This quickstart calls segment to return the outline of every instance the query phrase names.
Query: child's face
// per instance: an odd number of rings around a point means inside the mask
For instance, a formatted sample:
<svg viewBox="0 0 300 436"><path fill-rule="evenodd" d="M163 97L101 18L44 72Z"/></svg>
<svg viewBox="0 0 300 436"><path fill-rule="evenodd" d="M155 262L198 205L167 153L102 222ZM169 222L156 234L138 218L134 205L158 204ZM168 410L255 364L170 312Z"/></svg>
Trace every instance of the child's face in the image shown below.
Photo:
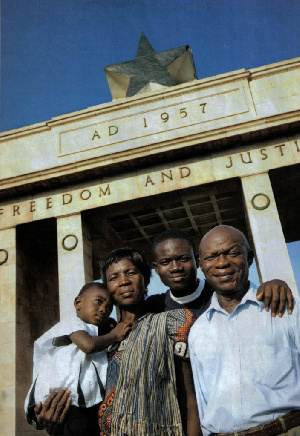
<svg viewBox="0 0 300 436"><path fill-rule="evenodd" d="M78 297L75 302L75 305L77 312L78 317L84 322L98 326L100 326L106 322L109 317L112 310L112 301L108 291L95 286L96 287L92 286L84 292L82 296Z"/></svg>

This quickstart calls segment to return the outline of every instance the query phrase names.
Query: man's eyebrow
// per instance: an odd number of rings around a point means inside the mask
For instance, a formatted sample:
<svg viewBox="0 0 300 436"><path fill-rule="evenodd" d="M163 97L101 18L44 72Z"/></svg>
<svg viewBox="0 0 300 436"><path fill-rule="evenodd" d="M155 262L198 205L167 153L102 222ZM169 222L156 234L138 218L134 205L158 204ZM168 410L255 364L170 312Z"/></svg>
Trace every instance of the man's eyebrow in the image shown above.
<svg viewBox="0 0 300 436"><path fill-rule="evenodd" d="M234 249L241 249L242 248L239 244L235 244L232 246L227 250L225 251L230 251Z"/></svg>
<svg viewBox="0 0 300 436"><path fill-rule="evenodd" d="M219 254L220 253L222 252L216 251L207 251L209 252L205 252L203 253L204 257L206 257Z"/></svg>
<svg viewBox="0 0 300 436"><path fill-rule="evenodd" d="M164 257L158 258L158 261L172 260L174 259L176 260L181 258L185 256L187 256L191 257L192 256L188 253L184 253L174 256Z"/></svg>
<svg viewBox="0 0 300 436"><path fill-rule="evenodd" d="M214 250L216 251L211 251L205 254L206 258L208 256L221 254L230 252L231 250L236 249L240 249L241 251L241 247L238 245L236 244L227 249L222 251Z"/></svg>

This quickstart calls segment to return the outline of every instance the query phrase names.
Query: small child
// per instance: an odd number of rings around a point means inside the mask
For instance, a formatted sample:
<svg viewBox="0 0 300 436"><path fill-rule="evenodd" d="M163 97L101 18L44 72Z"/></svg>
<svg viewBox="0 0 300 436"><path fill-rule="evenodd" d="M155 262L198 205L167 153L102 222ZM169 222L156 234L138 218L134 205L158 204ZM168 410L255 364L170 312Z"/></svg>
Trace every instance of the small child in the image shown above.
<svg viewBox="0 0 300 436"><path fill-rule="evenodd" d="M68 413L64 424L59 431L59 435L70 436L99 436L99 430L97 417L99 404L105 397L106 372L107 368L107 358L104 350L109 346L124 339L126 335L132 327L130 323L124 322L118 323L116 327L114 320L108 320L112 310L112 301L108 291L103 284L94 282L84 285L74 302L76 314L58 323L39 338L34 344L34 356L33 383L28 393L25 403L25 411L28 422L36 428L40 428L36 422L31 418L34 406L40 402L44 402L51 392L66 387L71 391L72 404ZM114 322L112 330L109 332L109 321ZM107 333L98 337L98 328L100 333Z"/></svg>

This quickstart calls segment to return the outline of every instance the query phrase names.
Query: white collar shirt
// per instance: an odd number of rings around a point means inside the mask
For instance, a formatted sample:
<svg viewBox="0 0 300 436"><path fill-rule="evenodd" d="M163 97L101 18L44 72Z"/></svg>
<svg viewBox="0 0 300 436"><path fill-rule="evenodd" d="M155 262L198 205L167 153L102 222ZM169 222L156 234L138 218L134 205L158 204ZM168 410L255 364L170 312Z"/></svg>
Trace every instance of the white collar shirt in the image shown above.
<svg viewBox="0 0 300 436"><path fill-rule="evenodd" d="M194 324L189 334L189 345L198 406L202 429L204 436L214 433L228 433L257 426L275 419L294 409L300 409L300 320L299 303L295 301L294 312L290 315L285 312L283 318L272 317L270 312L265 311L262 302L257 301L255 288L251 283L250 288L234 311L230 314L221 308L214 292L210 306Z"/></svg>
<svg viewBox="0 0 300 436"><path fill-rule="evenodd" d="M184 305L188 303L192 302L198 298L200 296L205 284L205 280L199 280L198 278L198 285L196 290L191 294L181 297L176 297L173 295L171 290L169 290L170 292L170 296L172 300L180 304Z"/></svg>

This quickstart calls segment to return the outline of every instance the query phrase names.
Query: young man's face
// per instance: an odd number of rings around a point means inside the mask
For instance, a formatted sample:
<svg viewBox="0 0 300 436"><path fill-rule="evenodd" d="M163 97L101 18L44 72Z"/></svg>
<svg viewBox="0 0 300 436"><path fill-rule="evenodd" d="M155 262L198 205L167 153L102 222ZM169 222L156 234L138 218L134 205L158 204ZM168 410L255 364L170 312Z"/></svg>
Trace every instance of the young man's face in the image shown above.
<svg viewBox="0 0 300 436"><path fill-rule="evenodd" d="M182 297L193 293L197 287L197 276L198 260L196 260L193 250L187 240L179 238L173 238L160 242L155 249L155 261L153 265L163 284L170 288L174 297Z"/></svg>
<svg viewBox="0 0 300 436"><path fill-rule="evenodd" d="M89 324L100 326L106 322L109 317L111 313L113 304L109 293L107 290L99 288L98 286L92 286L84 292L82 296L76 298L75 303L75 307L77 311L78 317L83 321Z"/></svg>

